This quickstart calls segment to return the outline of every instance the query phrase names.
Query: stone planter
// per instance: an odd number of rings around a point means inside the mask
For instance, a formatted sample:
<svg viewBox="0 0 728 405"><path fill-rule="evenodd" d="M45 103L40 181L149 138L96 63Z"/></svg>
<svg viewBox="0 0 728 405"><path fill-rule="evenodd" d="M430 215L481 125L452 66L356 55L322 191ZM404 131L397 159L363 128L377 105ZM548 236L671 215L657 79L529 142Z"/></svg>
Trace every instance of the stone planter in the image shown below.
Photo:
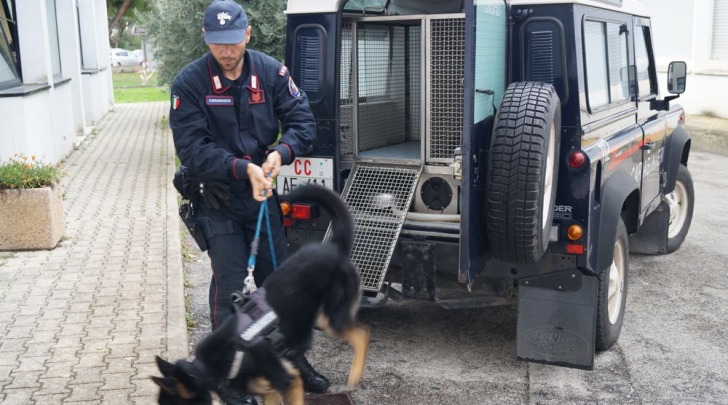
<svg viewBox="0 0 728 405"><path fill-rule="evenodd" d="M0 251L30 250L53 249L63 236L64 228L62 197L62 190L60 186L14 190L0 189Z"/></svg>

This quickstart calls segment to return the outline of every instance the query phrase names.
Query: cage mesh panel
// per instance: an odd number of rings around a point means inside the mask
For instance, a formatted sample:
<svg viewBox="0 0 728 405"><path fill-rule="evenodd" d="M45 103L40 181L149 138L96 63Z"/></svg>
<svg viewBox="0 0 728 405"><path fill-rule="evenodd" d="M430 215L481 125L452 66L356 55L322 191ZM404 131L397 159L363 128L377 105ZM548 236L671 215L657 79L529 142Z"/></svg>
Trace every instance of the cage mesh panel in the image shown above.
<svg viewBox="0 0 728 405"><path fill-rule="evenodd" d="M353 39L351 22L343 22L342 27L340 79L341 94L339 107L340 111L340 153L342 157L353 157L354 148L353 129L353 116L351 86L352 61L351 56L352 43Z"/></svg>
<svg viewBox="0 0 728 405"><path fill-rule="evenodd" d="M421 31L421 27L417 26L407 27L409 38L409 87L410 93L409 108L410 118L409 116L410 130L407 136L409 141L418 141L421 139L421 102L423 93L422 88L422 75L421 71L422 67Z"/></svg>
<svg viewBox="0 0 728 405"><path fill-rule="evenodd" d="M404 142L406 138L405 125L405 90L406 82L404 34L404 27L361 24L358 28L358 128L358 151L365 151Z"/></svg>
<svg viewBox="0 0 728 405"><path fill-rule="evenodd" d="M383 282L406 215L411 203L421 171L421 167L386 167L366 165L356 165L344 191L343 197L349 206L355 221L355 236L351 259L359 270L363 289L371 291L379 291Z"/></svg>
<svg viewBox="0 0 728 405"><path fill-rule="evenodd" d="M463 18L431 19L430 32L431 59L430 74L430 134L429 157L435 159L451 159L454 155L454 150L460 146L463 127L463 113L464 91L463 86L465 50L465 22Z"/></svg>

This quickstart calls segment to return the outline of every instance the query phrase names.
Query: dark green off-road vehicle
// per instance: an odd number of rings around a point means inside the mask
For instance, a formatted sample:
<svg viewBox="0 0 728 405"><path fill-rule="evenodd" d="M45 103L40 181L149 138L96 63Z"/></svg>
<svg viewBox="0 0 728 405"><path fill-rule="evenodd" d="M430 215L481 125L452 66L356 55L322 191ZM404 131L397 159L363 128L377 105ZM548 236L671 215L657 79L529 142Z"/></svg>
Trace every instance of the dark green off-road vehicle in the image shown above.
<svg viewBox="0 0 728 405"><path fill-rule="evenodd" d="M649 14L634 0L507 1L503 0L289 0L286 61L296 82L307 94L318 122L318 139L313 155L296 160L277 180L281 194L302 183L317 182L341 191L356 219L356 239L352 259L358 266L368 306L383 306L387 299L425 298L451 309L509 304L518 304L517 351L518 359L590 369L597 351L609 349L618 339L625 314L630 252L669 253L679 248L691 226L694 192L687 164L691 140L683 125L683 110L659 93ZM286 219L291 247L324 238L328 220L309 207ZM685 90L686 65L675 61L667 71L669 93L680 94Z"/></svg>

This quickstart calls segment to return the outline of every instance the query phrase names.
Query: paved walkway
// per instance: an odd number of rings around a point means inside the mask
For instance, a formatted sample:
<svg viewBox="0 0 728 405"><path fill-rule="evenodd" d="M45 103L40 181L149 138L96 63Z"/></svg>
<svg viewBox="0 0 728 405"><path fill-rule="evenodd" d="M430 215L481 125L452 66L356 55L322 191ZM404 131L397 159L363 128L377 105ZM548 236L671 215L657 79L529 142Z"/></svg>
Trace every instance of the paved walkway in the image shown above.
<svg viewBox="0 0 728 405"><path fill-rule="evenodd" d="M0 403L5 405L50 404L147 404L156 403L156 387L148 377L157 374L154 355L175 359L187 355L179 223L176 211L176 193L170 184L174 168L174 150L167 121L168 103L120 104L99 123L96 131L63 162L68 175L64 180L65 238L53 251L0 252Z"/></svg>

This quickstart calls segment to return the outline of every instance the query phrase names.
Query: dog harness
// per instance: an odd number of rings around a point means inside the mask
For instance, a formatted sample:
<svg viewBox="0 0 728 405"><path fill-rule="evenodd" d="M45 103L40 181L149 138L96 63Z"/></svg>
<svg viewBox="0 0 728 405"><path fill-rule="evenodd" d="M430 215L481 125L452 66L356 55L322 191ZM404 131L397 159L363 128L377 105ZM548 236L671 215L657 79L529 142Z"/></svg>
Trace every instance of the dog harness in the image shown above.
<svg viewBox="0 0 728 405"><path fill-rule="evenodd" d="M227 379L234 379L239 373L246 352L254 350L271 350L279 357L284 357L287 351L285 347L285 339L279 328L279 324L277 315L265 300L266 293L265 288L260 288L251 294L233 293L232 298L236 323L236 343L237 348Z"/></svg>

